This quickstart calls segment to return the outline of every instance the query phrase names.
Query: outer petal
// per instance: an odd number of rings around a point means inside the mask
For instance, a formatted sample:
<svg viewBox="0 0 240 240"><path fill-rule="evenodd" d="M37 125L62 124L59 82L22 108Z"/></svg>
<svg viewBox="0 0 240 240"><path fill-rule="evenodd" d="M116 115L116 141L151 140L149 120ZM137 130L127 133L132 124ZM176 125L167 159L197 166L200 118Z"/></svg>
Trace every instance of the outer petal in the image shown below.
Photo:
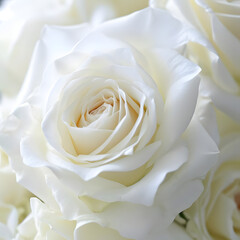
<svg viewBox="0 0 240 240"><path fill-rule="evenodd" d="M162 238L160 239L169 240L177 239L180 240L192 240L192 239L188 233L187 233L185 229L174 222L166 229L166 230L159 234L159 233L154 236L154 233L153 236L149 237L149 239L154 240L159 240L159 236Z"/></svg>
<svg viewBox="0 0 240 240"><path fill-rule="evenodd" d="M177 21L166 11L158 9L147 8L139 12L134 13L128 16L120 18L116 20L107 22L99 26L98 30L108 36L123 40L129 43L134 43L134 47L137 49L146 48L157 48L155 47L164 48L177 49L185 43L186 43L186 32L184 32L184 27ZM163 24L159 29L159 23L163 22L167 22L168 26ZM141 28L136 28L137 24L141 26ZM114 31L117 27L118 31ZM126 25L128 26L126 29Z"/></svg>
<svg viewBox="0 0 240 240"><path fill-rule="evenodd" d="M91 28L87 25L84 24L80 26L62 27L51 27L51 31L48 30L48 27L45 28L42 34L41 39L37 44L35 48L30 66L25 80L21 90L18 97L20 103L25 101L26 99L38 85L42 81L46 67L47 66L56 59L63 56L67 54L71 49L79 40L85 36L90 29ZM69 33L66 34L61 31L63 28ZM76 27L79 31L76 35ZM52 89L50 87L48 90Z"/></svg>
<svg viewBox="0 0 240 240"><path fill-rule="evenodd" d="M9 155L9 160L12 167L17 173L17 181L21 182L23 186L24 186L29 190L35 194L35 190L39 196L51 202L53 205L55 201L52 199L44 185L45 182L44 177L42 174L43 173L41 169L37 169L34 171L25 166L22 162L20 151L20 144L21 140L25 134L26 129L31 128L32 124L34 124L34 121L32 117L29 105L26 104L21 107L12 115L5 121L1 125L0 143L5 152ZM18 135L14 130L18 129ZM32 178L35 181L31 181ZM27 126L24 124L28 123Z"/></svg>
<svg viewBox="0 0 240 240"><path fill-rule="evenodd" d="M180 169L171 176L159 187L157 196L156 203L158 202L165 207L168 214L176 215L175 211L180 212L185 209L191 206L192 203L199 197L203 190L202 179L206 174L214 165L218 158L218 153L219 151L216 144L217 138L215 141L211 136L216 136L216 132L214 135L210 136L208 131L204 127L202 122L201 115L196 114L190 124L188 129L186 133L187 137L186 141L190 144L189 151L189 161L184 164ZM207 110L211 106L207 100L205 107Z"/></svg>

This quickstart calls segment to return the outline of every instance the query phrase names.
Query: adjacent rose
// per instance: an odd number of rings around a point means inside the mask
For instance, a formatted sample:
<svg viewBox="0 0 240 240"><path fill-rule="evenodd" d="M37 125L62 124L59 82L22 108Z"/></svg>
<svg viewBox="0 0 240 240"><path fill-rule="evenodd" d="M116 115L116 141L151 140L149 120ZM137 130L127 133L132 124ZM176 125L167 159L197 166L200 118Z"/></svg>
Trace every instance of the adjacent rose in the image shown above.
<svg viewBox="0 0 240 240"><path fill-rule="evenodd" d="M239 122L240 122L240 71L239 67L240 63L240 37L239 33L240 19L240 1L236 1L200 0L185 0L181 1L173 0L152 0L150 5L157 7L162 7L166 8L180 20L185 23L197 27L211 42L215 48L220 58L223 63L219 62L218 58L213 59L209 53L200 46L193 44L190 50L194 56L194 61L201 66L203 70L202 74L212 74L212 79L205 78L203 86L205 96L211 98L217 108L224 112L232 118ZM225 66L228 69L229 73L225 70Z"/></svg>
<svg viewBox="0 0 240 240"><path fill-rule="evenodd" d="M213 110L210 101L198 95L201 69L188 59L184 57L191 42L206 43L194 30L183 25L166 11L148 8L134 14L101 24L93 28L83 25L71 27L46 27L37 46L25 81L20 96L21 104L11 116L1 125L0 144L11 157L11 163L18 176L19 181L47 204L51 208L57 204L65 219L78 222L79 231L84 229L88 235L94 229L106 227L115 232L124 239L159 239L178 213L189 207L203 191L202 179L214 163L218 150L216 145L217 135ZM217 56L213 49L211 55Z"/></svg>
<svg viewBox="0 0 240 240"><path fill-rule="evenodd" d="M17 227L20 222L26 217L29 212L29 199L31 195L25 188L19 185L16 181L16 177L14 173L11 169L8 162L8 158L6 154L0 149L0 235L1 239L6 240L11 240L15 235L17 231Z"/></svg>
<svg viewBox="0 0 240 240"><path fill-rule="evenodd" d="M239 131L238 133L228 135L222 139L220 146L220 160L215 168L211 170L204 182L205 188L204 192L200 198L195 202L191 208L186 211L186 214L189 219L187 226L188 232L196 239L228 239L230 240L239 239L240 213L240 187L239 183L240 179L240 153L239 149L240 139Z"/></svg>
<svg viewBox="0 0 240 240"><path fill-rule="evenodd" d="M228 68L229 68L235 78L239 80L240 78L240 71L239 69L240 61L239 57L240 53L240 35L239 31L240 19L240 1L229 1L225 0L221 1L215 0L182 0L184 1L170 0L165 1L159 0L151 1L153 5L157 6L163 2L165 6L177 16L190 24L195 25L204 32L211 41L218 51L219 54Z"/></svg>
<svg viewBox="0 0 240 240"><path fill-rule="evenodd" d="M84 1L76 0L20 0L13 0L9 1L5 1L0 10L0 72L1 76L0 83L0 92L9 96L15 96L18 92L24 79L33 51L35 45L45 24L56 25L67 25L78 24L86 21L96 23L112 18L122 16L145 7L147 6L148 2L147 0L134 0L129 4L127 0L113 0L109 1L103 0L88 0Z"/></svg>

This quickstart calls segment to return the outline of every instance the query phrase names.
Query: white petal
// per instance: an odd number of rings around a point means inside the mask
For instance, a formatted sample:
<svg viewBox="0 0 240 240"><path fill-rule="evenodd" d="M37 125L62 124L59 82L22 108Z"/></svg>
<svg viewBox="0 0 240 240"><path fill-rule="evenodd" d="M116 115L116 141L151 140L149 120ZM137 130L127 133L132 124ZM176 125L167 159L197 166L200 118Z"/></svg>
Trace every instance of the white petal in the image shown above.
<svg viewBox="0 0 240 240"><path fill-rule="evenodd" d="M23 102L27 97L38 85L42 80L43 74L48 64L52 62L56 59L67 54L71 50L72 46L80 40L91 29L86 25L83 25L76 27L81 29L80 33L75 34L76 28L75 26L71 27L45 27L41 37L41 40L38 42L34 51L31 63L29 67L30 70L28 72L19 96L19 102ZM45 91L45 95L51 88L51 86L46 86ZM69 34L64 34L66 30ZM61 30L64 28L64 31ZM58 39L56 42L56 38Z"/></svg>
<svg viewBox="0 0 240 240"><path fill-rule="evenodd" d="M134 43L135 48L138 49L150 47L153 48L159 47L162 48L177 48L185 43L186 39L186 35L182 32L183 28L180 22L173 18L171 16L168 12L163 10L150 8L147 8L143 10L122 18L107 22L99 26L99 30L109 36L126 41L131 44ZM159 29L159 23L167 21L168 25L162 25ZM136 28L137 24L141 26L141 28ZM114 31L117 27L118 31Z"/></svg>
<svg viewBox="0 0 240 240"><path fill-rule="evenodd" d="M81 221L75 234L76 238L76 239L103 240L128 240L120 235L117 231L110 228L104 227L94 222L91 222L87 224L82 225Z"/></svg>

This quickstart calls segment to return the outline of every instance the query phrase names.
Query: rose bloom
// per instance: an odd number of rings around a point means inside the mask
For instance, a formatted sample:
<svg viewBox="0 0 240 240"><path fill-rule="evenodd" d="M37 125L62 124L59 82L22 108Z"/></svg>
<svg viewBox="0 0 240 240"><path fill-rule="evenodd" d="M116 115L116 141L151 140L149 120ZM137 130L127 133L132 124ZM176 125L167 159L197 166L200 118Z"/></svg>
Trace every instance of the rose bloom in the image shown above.
<svg viewBox="0 0 240 240"><path fill-rule="evenodd" d="M29 199L31 195L27 190L16 182L16 177L9 165L7 155L0 149L0 233L1 239L6 240L10 240L15 236L18 224L22 222L22 220L26 217L29 212Z"/></svg>
<svg viewBox="0 0 240 240"><path fill-rule="evenodd" d="M149 4L147 0L131 0L130 4L128 0L88 0L84 1L76 0L9 0L4 2L0 9L0 73L1 77L0 84L0 92L9 96L15 96L19 90L24 79L32 54L35 45L45 24L62 25L68 25L77 24L88 21L88 22L97 23L112 18L122 16L145 7Z"/></svg>
<svg viewBox="0 0 240 240"><path fill-rule="evenodd" d="M8 119L1 125L0 144L11 157L11 163L18 176L19 181L51 208L58 204L60 213L69 221L77 221L78 229L85 230L84 236L91 236L93 229L100 229L111 239L111 231L117 232L120 239L158 239L163 235L178 213L189 207L199 196L203 190L202 179L215 162L218 151L215 138L216 134L214 114L210 101L198 95L201 69L185 57L190 42L206 43L197 32L183 25L166 11L148 8L131 15L107 22L91 28L86 25L66 27L45 27L40 40L37 45L19 98L22 103ZM211 55L216 55L213 49Z"/></svg>
<svg viewBox="0 0 240 240"><path fill-rule="evenodd" d="M191 208L186 211L186 215L189 220L187 224L187 230L195 239L208 240L214 239L218 240L223 239L236 240L240 238L240 184L240 153L239 149L240 143L240 134L238 133L231 134L222 139L220 146L220 159L216 167L211 170L204 182L205 188L204 192L199 199L195 202ZM238 128L239 131L240 126Z"/></svg>
<svg viewBox="0 0 240 240"><path fill-rule="evenodd" d="M180 20L185 23L196 27L210 40L225 66L221 64L216 65L217 59L213 60L211 56L200 46L193 44L192 51L196 52L194 61L206 71L201 74L209 73L213 76L209 80L206 76L203 84L204 91L204 95L211 98L217 108L224 112L236 121L240 122L240 69L240 30L240 1L212 0L184 0L180 1L176 0L151 0L151 5L157 7L165 7ZM225 67L228 69L229 73L225 72Z"/></svg>

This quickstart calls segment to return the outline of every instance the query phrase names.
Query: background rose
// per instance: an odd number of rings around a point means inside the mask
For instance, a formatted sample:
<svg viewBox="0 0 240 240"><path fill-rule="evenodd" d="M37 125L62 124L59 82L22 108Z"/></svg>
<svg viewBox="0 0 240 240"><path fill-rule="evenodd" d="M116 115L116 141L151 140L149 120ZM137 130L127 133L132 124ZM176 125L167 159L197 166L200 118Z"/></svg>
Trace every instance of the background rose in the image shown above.
<svg viewBox="0 0 240 240"><path fill-rule="evenodd" d="M214 120L210 102L198 97L199 77L200 68L182 56L189 42L202 40L197 33L183 25L166 12L150 8L131 15L99 25L93 31L85 25L73 27L46 27L38 44L27 77L20 95L23 103L2 125L0 141L5 150L11 155L12 165L17 173L22 184L51 206L57 202L63 215L68 219L73 220L86 213L85 203L91 211L97 214L101 226L107 226L118 231L124 238L139 239L158 239L164 228L168 226L179 212L190 206L202 191L201 179L213 164L216 152ZM140 24L142 28L136 29L136 24ZM168 22L168 26L163 25L162 22Z"/></svg>
<svg viewBox="0 0 240 240"><path fill-rule="evenodd" d="M187 229L194 239L238 239L239 213L239 207L238 194L240 189L238 185L239 179L239 169L240 159L239 161L240 154L238 149L240 138L239 139L240 125L224 113L216 110L220 141L220 158L217 164L209 173L204 181L205 189L203 193L198 200L194 203L192 207L184 212L188 220L187 225Z"/></svg>
<svg viewBox="0 0 240 240"><path fill-rule="evenodd" d="M157 0L153 0L150 4L156 7L164 7L169 10L183 22L198 28L205 34L212 43L221 59L215 58L200 46L193 44L190 50L194 56L193 61L203 68L202 74L208 74L212 75L211 79L205 76L203 87L203 93L206 97L210 97L217 108L224 112L236 121L240 122L240 108L238 107L240 104L240 90L239 86L240 72L239 68L240 62L240 45L239 30L238 32L240 21L240 6L239 1L220 1L210 0L206 1L198 0L185 0L181 1L169 0L165 1ZM224 63L229 72L228 74L221 61Z"/></svg>
<svg viewBox="0 0 240 240"><path fill-rule="evenodd" d="M188 232L196 239L239 239L239 225L240 221L239 210L239 201L240 185L239 187L240 154L239 149L240 137L239 132L233 134L227 135L223 138L220 147L220 160L215 168L211 170L207 177L204 181L205 189L202 195L185 214L186 214L189 219L187 226Z"/></svg>
<svg viewBox="0 0 240 240"><path fill-rule="evenodd" d="M0 149L0 227L1 239L6 240L10 240L15 236L17 227L20 222L26 217L29 211L29 199L31 195L25 188L19 185L16 181L16 177L9 165L7 155Z"/></svg>
<svg viewBox="0 0 240 240"><path fill-rule="evenodd" d="M0 89L2 93L7 94L11 96L15 96L21 86L27 70L34 46L40 35L41 30L45 24L66 25L78 24L85 21L100 22L110 18L118 17L129 13L133 11L138 10L147 6L148 2L147 0L141 0L133 1L129 4L127 0L119 0L109 1L103 0L99 1L93 0L89 1L71 0L34 0L36 1L28 0L8 0L10 1L5 1L0 10L0 72L1 76L0 85Z"/></svg>
<svg viewBox="0 0 240 240"><path fill-rule="evenodd" d="M240 1L230 1L224 0L220 1L214 0L209 0L205 1L201 0L187 0L181 1L171 0L165 1L153 0L152 3L154 6L162 4L164 5L177 16L190 24L197 26L201 31L205 33L211 41L225 64L236 79L240 79L240 72L239 68L240 62L239 58L240 52L240 37L239 33L240 15Z"/></svg>

